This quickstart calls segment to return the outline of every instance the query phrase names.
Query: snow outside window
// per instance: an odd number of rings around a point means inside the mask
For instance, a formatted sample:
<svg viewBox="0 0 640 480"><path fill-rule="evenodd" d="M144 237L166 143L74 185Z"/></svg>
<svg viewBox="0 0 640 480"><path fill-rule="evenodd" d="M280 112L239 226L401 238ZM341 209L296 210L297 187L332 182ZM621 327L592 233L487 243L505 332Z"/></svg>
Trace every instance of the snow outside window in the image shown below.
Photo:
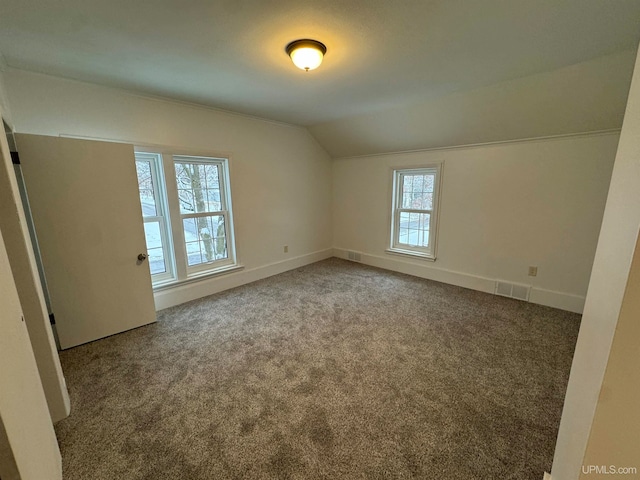
<svg viewBox="0 0 640 480"><path fill-rule="evenodd" d="M236 264L227 158L183 155L137 148L135 153L140 195L150 268L154 286L174 283L196 276L220 272Z"/></svg>

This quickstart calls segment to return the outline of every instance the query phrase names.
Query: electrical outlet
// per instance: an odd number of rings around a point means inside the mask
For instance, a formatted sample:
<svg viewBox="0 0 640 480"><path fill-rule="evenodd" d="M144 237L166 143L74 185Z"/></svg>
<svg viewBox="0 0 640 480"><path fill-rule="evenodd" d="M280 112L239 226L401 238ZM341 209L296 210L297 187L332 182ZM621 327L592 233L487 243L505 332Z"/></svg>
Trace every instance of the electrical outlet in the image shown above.
<svg viewBox="0 0 640 480"><path fill-rule="evenodd" d="M288 253L289 249L288 245L285 245L283 248L283 252L286 253Z"/></svg>
<svg viewBox="0 0 640 480"><path fill-rule="evenodd" d="M528 275L533 277L537 276L538 267L536 266L529 266L528 273Z"/></svg>

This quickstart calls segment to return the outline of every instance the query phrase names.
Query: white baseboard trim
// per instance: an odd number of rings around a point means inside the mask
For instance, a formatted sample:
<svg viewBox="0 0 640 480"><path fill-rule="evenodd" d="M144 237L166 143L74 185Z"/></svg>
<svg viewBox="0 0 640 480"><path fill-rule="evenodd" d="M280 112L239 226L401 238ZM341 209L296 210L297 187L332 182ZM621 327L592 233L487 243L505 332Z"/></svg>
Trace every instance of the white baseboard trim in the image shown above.
<svg viewBox="0 0 640 480"><path fill-rule="evenodd" d="M341 248L330 248L285 260L221 276L217 276L192 283L181 285L153 293L157 311L249 283L329 258L333 256L346 259L348 251L359 253L361 257L361 263L385 269L488 293L494 293L495 279L435 267L432 263L421 262L417 263L398 258L389 258ZM529 302L582 314L585 298L577 295L532 287Z"/></svg>
<svg viewBox="0 0 640 480"><path fill-rule="evenodd" d="M157 311L243 285L332 257L335 252L330 248L258 267L242 270L238 272L206 279L199 281L165 289L154 293L155 307Z"/></svg>
<svg viewBox="0 0 640 480"><path fill-rule="evenodd" d="M551 474L550 474L546 472L545 471L543 480L552 480Z"/></svg>
<svg viewBox="0 0 640 480"><path fill-rule="evenodd" d="M359 253L361 257L361 263L385 269L458 286L488 293L494 293L496 279L478 276L466 273L439 268L430 263L422 261L418 263L400 259L368 254L361 252L338 247L333 249L335 257L347 259L347 251ZM529 302L578 313L582 313L585 297L532 287L529 298Z"/></svg>
<svg viewBox="0 0 640 480"><path fill-rule="evenodd" d="M583 311L585 303L585 297L571 294L532 287L529 300L530 302L559 309L581 314Z"/></svg>
<svg viewBox="0 0 640 480"><path fill-rule="evenodd" d="M361 263L385 269L458 286L490 293L494 293L495 281L491 279L439 268L434 266L431 262L428 263L422 260L416 261L421 263L411 262L397 256L391 257L379 256L342 248L334 248L334 256L345 259L347 259L347 252L350 251L361 254Z"/></svg>

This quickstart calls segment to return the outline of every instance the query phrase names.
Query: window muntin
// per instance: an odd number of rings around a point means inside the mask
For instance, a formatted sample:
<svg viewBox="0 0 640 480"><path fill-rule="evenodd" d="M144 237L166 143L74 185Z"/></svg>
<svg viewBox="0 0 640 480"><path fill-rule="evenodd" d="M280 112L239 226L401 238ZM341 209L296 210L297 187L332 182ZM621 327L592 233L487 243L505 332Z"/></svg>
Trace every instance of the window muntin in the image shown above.
<svg viewBox="0 0 640 480"><path fill-rule="evenodd" d="M197 157L174 156L175 173L187 262L187 269L197 272L201 267L215 263L222 264L229 264L229 248L227 227L229 223L228 199L226 193L225 159L216 159Z"/></svg>
<svg viewBox="0 0 640 480"><path fill-rule="evenodd" d="M136 152L135 156L136 162L136 168L143 219L149 266L154 281L164 281L174 278L174 264L171 244L169 239L167 211L161 171L161 159L159 154L140 152Z"/></svg>
<svg viewBox="0 0 640 480"><path fill-rule="evenodd" d="M393 199L390 250L395 252L411 254L428 258L435 259L436 222L439 176L440 166L431 166L422 168L404 169L393 170Z"/></svg>
<svg viewBox="0 0 640 480"><path fill-rule="evenodd" d="M186 157L174 157L178 195L181 214L221 211L224 203L221 194L220 171L222 164L218 161L213 160L204 162L201 159L197 162Z"/></svg>
<svg viewBox="0 0 640 480"><path fill-rule="evenodd" d="M186 280L190 277L215 273L236 265L228 172L228 159L202 156L176 155L163 150L150 149L152 154L136 147L136 167L144 174L138 176L149 255L163 253L166 264L174 266L175 276L160 275L158 265L150 263L153 285L158 286ZM157 180L145 181L149 160L155 160ZM170 241L159 244L157 231L164 226ZM164 224L158 224L156 215L166 211ZM168 218L168 211L174 219L173 224Z"/></svg>

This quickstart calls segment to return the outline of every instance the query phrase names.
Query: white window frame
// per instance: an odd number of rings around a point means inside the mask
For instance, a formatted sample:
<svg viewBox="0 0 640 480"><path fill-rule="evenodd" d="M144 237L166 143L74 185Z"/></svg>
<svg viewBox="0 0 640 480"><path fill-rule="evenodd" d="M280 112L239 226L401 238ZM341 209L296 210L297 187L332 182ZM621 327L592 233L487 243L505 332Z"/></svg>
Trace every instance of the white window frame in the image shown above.
<svg viewBox="0 0 640 480"><path fill-rule="evenodd" d="M392 190L391 205L390 238L388 253L408 255L432 261L436 260L437 235L438 229L440 187L442 174L442 163L418 166L397 168L392 168ZM411 209L402 207L403 187L403 179L405 175L435 175L432 209ZM400 229L400 213L417 213L430 214L428 247L410 246L399 241Z"/></svg>
<svg viewBox="0 0 640 480"><path fill-rule="evenodd" d="M236 250L230 180L231 172L231 155L197 151L191 151L179 148L140 145L134 147L136 155L143 153L155 155L157 159L156 169L160 180L158 190L164 203L167 228L167 251L165 255L171 263L172 276L152 275L152 283L155 291L208 277L236 271L243 268L238 262ZM193 214L183 214L180 209L175 166L176 161L195 163L215 163L221 166L219 172L221 197L225 199L226 208L219 212L208 212ZM183 226L183 218L216 215L224 215L227 247L227 258L188 267L186 243Z"/></svg>
<svg viewBox="0 0 640 480"><path fill-rule="evenodd" d="M174 250L172 239L172 235L169 234L169 225L171 225L165 185L164 173L162 167L162 158L161 154L145 151L135 151L135 160L148 161L150 165L151 180L154 188L154 201L156 209L156 216L143 216L143 223L149 223L158 222L160 225L160 233L163 247L165 263L165 272L152 274L152 283L161 283L175 280L176 276L176 268Z"/></svg>
<svg viewBox="0 0 640 480"><path fill-rule="evenodd" d="M194 213L184 213L180 212L180 228L181 230L184 260L188 277L196 275L232 265L236 263L232 216L231 211L231 201L228 168L228 158L223 158L183 155L172 155L172 159L175 179L175 164L179 163L202 164L216 165L220 167L218 168L221 204L221 210L217 211L210 211ZM209 216L221 216L224 218L225 232L225 238L227 245L227 258L190 266L188 264L186 244L186 239L184 235L183 220L190 218L208 217ZM178 198L177 187L177 183L175 197Z"/></svg>

